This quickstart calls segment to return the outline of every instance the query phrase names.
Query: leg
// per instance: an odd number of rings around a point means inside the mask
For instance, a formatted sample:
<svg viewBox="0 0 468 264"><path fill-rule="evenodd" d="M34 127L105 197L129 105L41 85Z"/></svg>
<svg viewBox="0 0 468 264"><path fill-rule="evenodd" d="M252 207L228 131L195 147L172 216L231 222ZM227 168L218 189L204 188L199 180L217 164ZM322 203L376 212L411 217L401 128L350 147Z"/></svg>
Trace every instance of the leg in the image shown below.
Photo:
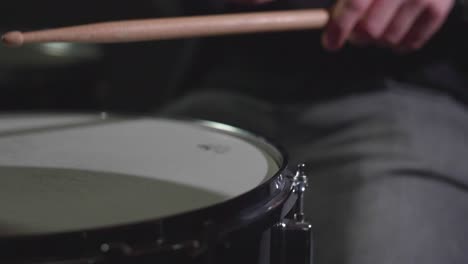
<svg viewBox="0 0 468 264"><path fill-rule="evenodd" d="M164 115L192 117L224 122L274 138L286 147L294 162L306 162L310 170L311 189L307 197L307 211L315 226L317 249L317 263L403 263L466 263L468 248L468 231L465 223L468 215L468 166L465 162L468 152L468 110L450 99L440 95L394 88L395 84L390 84L388 91L345 98L311 107L301 106L279 111L275 110L269 105L248 98L221 93L204 93L188 97L163 111ZM279 123L279 112L284 116Z"/></svg>
<svg viewBox="0 0 468 264"><path fill-rule="evenodd" d="M422 263L468 263L468 162L468 109L456 104L452 99L440 95L395 88L395 83L390 83L388 91L367 95L351 97L311 107L297 107L289 112L289 116L295 116L293 129L285 132L284 141L295 161L308 163L311 189L307 197L306 210L315 226L318 263L384 264L389 263L407 264Z"/></svg>

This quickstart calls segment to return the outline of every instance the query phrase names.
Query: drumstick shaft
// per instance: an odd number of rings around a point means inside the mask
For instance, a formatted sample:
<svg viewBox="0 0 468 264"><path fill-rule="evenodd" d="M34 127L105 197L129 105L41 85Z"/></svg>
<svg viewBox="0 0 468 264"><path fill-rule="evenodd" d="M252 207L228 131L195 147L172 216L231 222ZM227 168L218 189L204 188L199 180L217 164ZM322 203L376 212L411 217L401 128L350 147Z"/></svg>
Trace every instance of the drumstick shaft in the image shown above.
<svg viewBox="0 0 468 264"><path fill-rule="evenodd" d="M184 17L134 20L107 22L28 32L10 32L2 37L3 43L11 45L20 45L24 43L55 42L113 43L126 42L161 40L195 37L263 32L315 29L324 27L328 20L328 12L323 9L313 9L311 10L279 11L234 14L230 14Z"/></svg>

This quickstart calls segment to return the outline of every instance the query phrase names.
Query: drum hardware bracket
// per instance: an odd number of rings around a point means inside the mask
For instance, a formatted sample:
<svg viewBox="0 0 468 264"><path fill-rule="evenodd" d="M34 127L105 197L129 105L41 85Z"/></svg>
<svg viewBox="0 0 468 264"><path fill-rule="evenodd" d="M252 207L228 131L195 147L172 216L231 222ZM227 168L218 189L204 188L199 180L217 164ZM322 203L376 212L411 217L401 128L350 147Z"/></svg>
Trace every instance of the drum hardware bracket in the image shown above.
<svg viewBox="0 0 468 264"><path fill-rule="evenodd" d="M305 164L300 164L295 175L291 177L293 184L292 192L297 196L296 206L293 210L293 215L292 219L284 219L272 228L271 243L270 263L275 264L286 264L290 263L305 264L313 264L313 252L312 225L306 221L304 211L304 195L308 185L308 179L305 170Z"/></svg>

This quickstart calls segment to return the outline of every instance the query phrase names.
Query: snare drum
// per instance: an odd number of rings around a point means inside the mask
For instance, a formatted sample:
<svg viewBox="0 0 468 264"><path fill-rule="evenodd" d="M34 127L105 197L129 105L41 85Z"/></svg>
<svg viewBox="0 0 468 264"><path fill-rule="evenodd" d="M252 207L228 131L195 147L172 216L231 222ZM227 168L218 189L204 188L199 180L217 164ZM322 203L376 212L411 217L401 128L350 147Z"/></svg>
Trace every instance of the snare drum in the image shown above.
<svg viewBox="0 0 468 264"><path fill-rule="evenodd" d="M305 174L300 170L295 174L287 168L287 161L284 151L263 138L224 124L198 120L181 120L147 117L71 114L13 114L0 116L0 263L74 264L83 263L240 263L311 263L311 227L302 217L302 196L306 183Z"/></svg>

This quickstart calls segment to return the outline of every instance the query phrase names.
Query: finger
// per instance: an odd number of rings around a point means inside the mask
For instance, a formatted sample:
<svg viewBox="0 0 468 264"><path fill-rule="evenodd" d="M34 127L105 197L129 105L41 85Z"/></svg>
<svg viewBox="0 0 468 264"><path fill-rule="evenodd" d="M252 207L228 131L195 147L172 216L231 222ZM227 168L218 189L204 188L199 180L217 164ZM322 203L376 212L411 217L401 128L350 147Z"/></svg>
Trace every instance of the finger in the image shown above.
<svg viewBox="0 0 468 264"><path fill-rule="evenodd" d="M367 46L372 43L378 46L385 46L386 43L380 41L380 38L383 34L385 30L391 22L391 20L395 15L397 11L402 4L404 0L395 0L391 1L385 0L375 0L363 18L356 26L349 39L350 43L354 44L358 46Z"/></svg>
<svg viewBox="0 0 468 264"><path fill-rule="evenodd" d="M401 46L403 49L414 50L419 49L426 44L429 39L441 28L444 22L448 16L454 4L450 2L437 1L432 5L428 6L415 22L411 29L402 41Z"/></svg>
<svg viewBox="0 0 468 264"><path fill-rule="evenodd" d="M382 37L381 36L382 41L386 43L391 46L395 47L399 45L405 36L406 36L417 19L426 7L426 3L423 1L405 1L397 11L391 22L385 30Z"/></svg>
<svg viewBox="0 0 468 264"><path fill-rule="evenodd" d="M341 0L336 6L332 14L330 22L325 30L325 34L323 36L323 43L325 47L330 50L336 50L342 47L349 36L353 30L355 26L368 9L373 1L374 0Z"/></svg>
<svg viewBox="0 0 468 264"><path fill-rule="evenodd" d="M403 4L404 0L376 0L371 6L362 20L358 24L357 28L361 31L366 32L368 36L369 36L375 40L378 40L382 35L401 5Z"/></svg>

